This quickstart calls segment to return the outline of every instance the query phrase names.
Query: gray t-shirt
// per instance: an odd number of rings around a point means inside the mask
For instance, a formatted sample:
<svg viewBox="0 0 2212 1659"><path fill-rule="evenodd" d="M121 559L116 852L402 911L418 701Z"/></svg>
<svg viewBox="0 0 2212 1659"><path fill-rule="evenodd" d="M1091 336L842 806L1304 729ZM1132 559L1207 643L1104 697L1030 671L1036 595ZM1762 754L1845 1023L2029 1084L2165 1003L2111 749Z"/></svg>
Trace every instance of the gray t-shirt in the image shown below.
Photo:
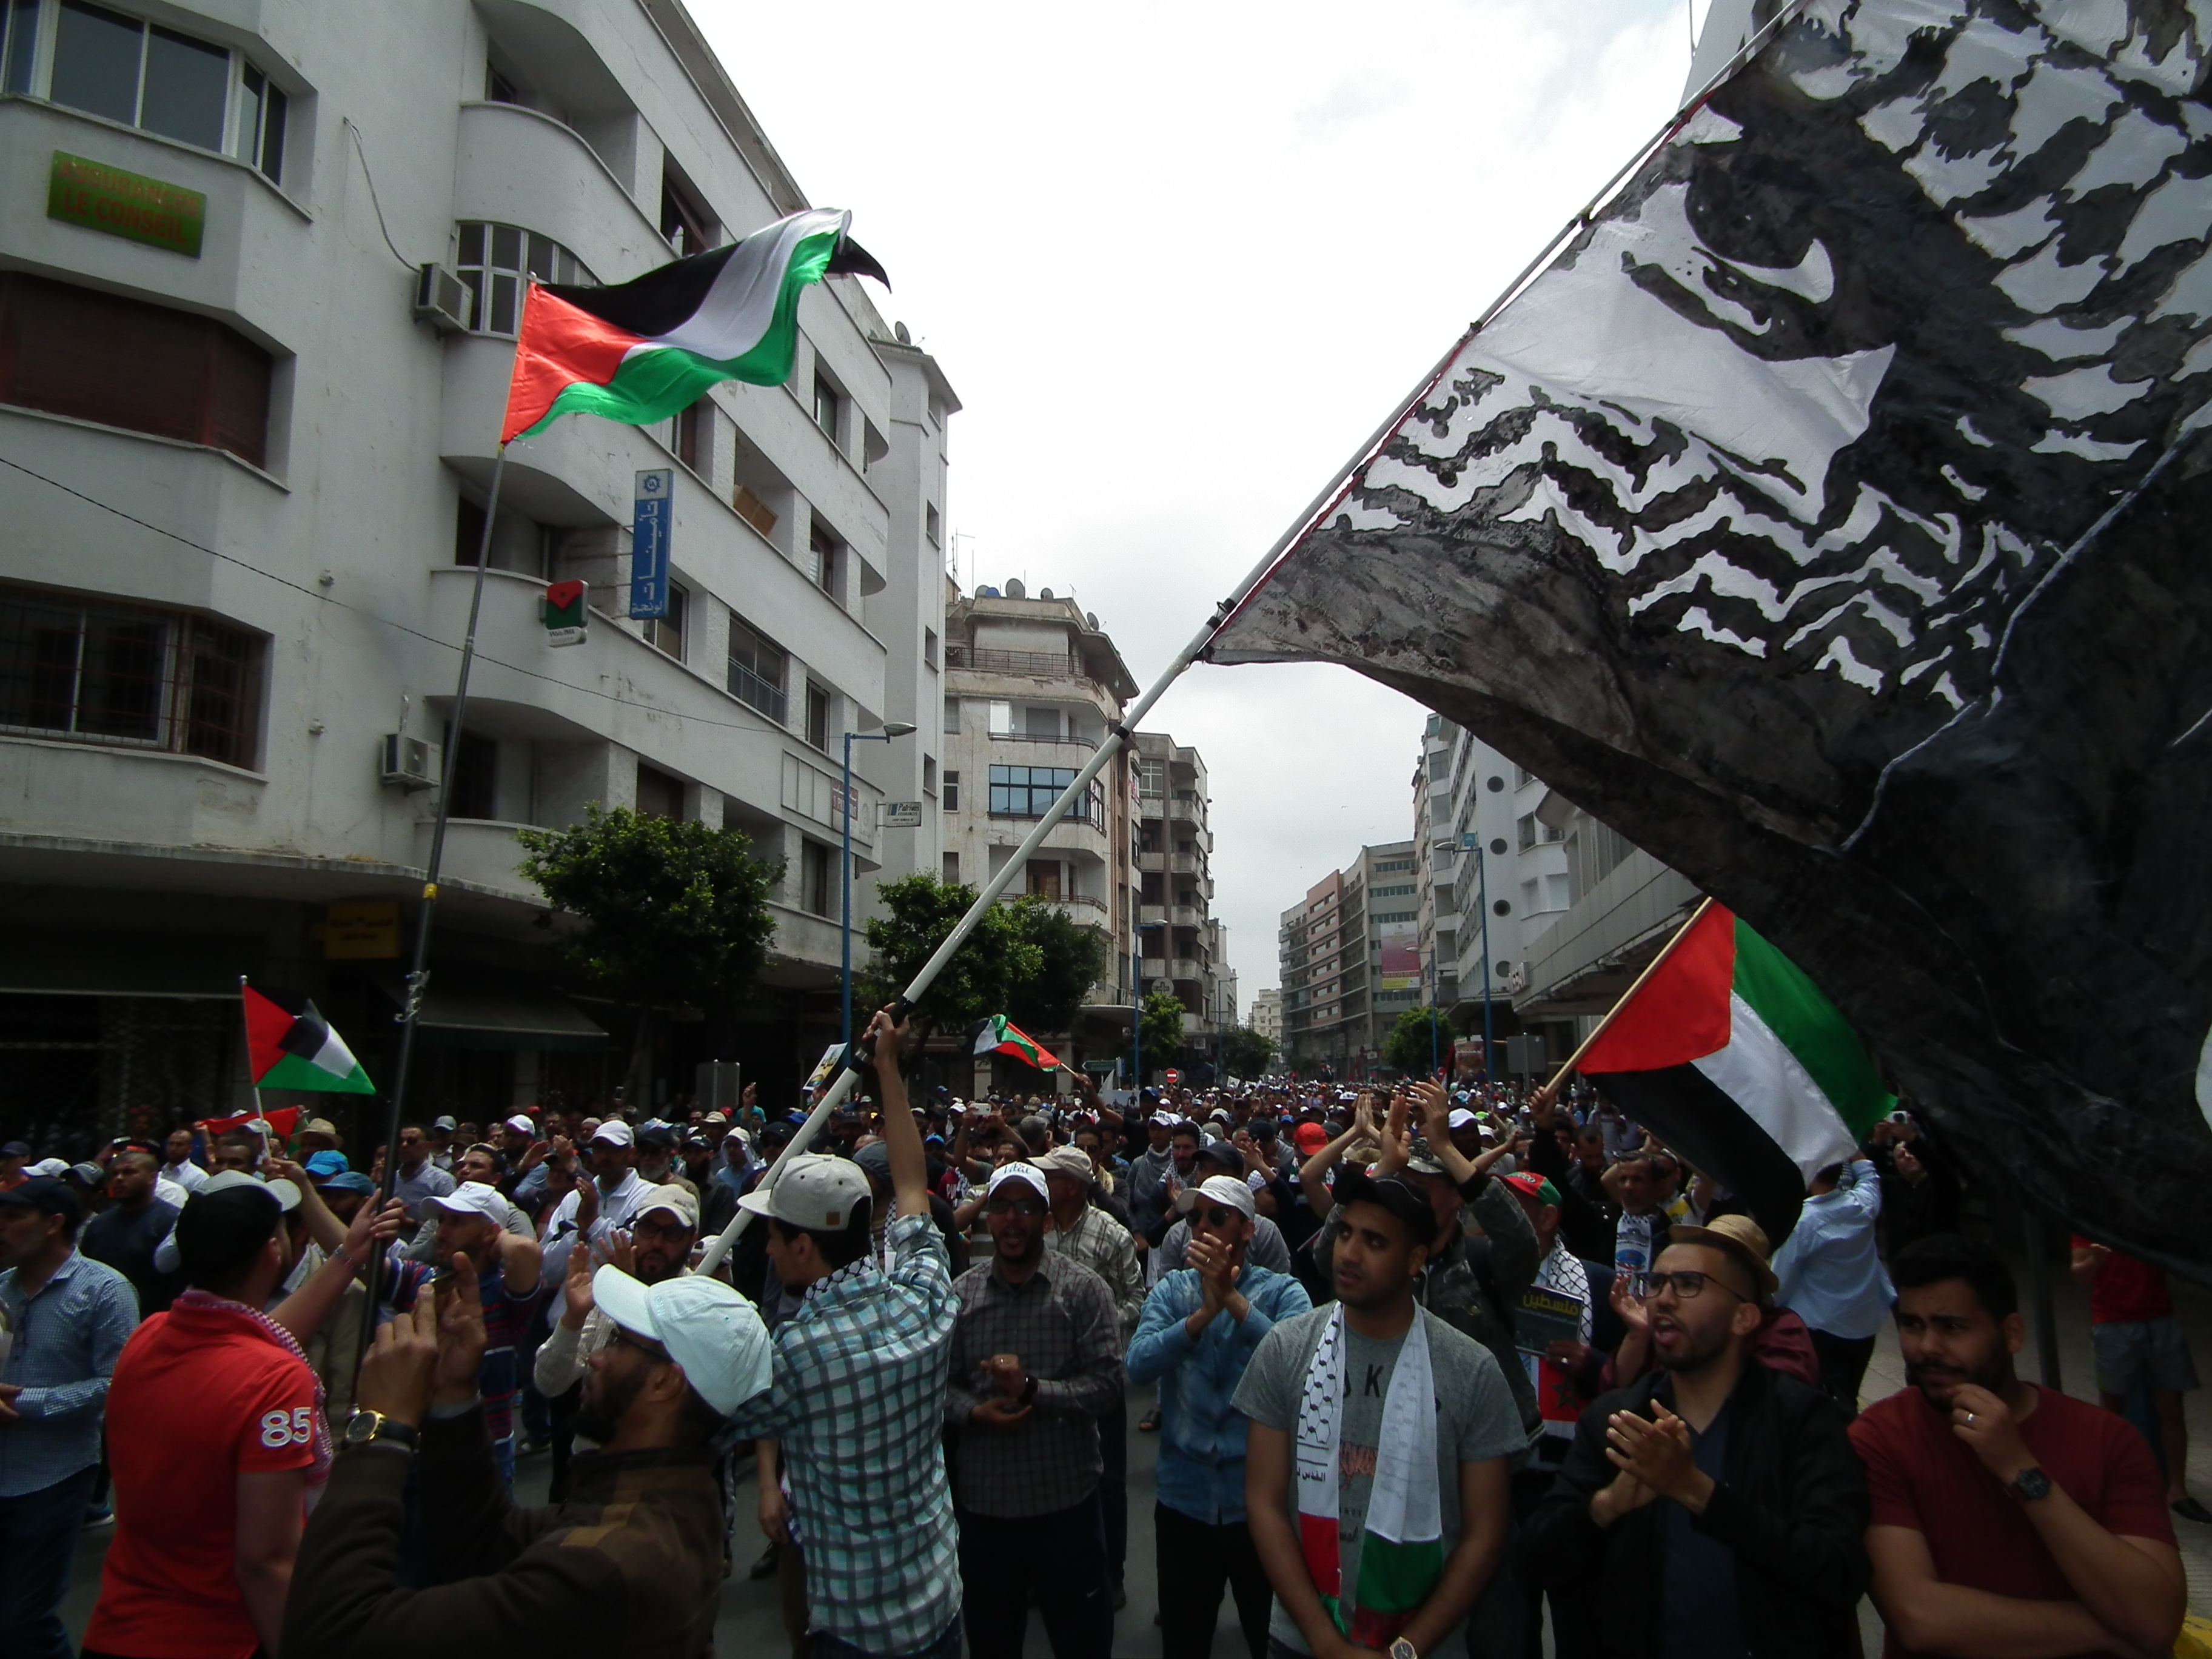
<svg viewBox="0 0 2212 1659"><path fill-rule="evenodd" d="M1512 1394L1491 1353L1480 1345L1422 1309L1437 1397L1438 1493L1444 1550L1448 1556L1458 1541L1461 1523L1459 1467L1509 1456L1524 1450L1528 1440ZM1349 1617L1385 1401L1404 1338L1373 1343L1346 1325L1344 1371L1349 1390L1342 1431L1340 1467L1340 1571L1346 1615ZM1252 1422L1295 1436L1306 1373L1335 1304L1328 1304L1277 1325L1260 1341L1231 1403ZM1311 1651L1296 1622L1278 1597L1273 1606L1269 1634L1297 1654ZM1439 1654L1458 1641L1458 1627L1431 1646ZM1295 1515L1295 1468L1288 1501Z"/></svg>

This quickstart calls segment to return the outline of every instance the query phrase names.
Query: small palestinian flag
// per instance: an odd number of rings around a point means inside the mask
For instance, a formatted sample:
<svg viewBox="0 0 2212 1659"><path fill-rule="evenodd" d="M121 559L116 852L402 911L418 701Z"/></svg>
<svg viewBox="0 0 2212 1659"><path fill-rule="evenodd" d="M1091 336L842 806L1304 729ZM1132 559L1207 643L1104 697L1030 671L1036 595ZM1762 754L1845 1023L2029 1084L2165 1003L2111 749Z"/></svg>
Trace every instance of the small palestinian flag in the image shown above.
<svg viewBox="0 0 2212 1659"><path fill-rule="evenodd" d="M1826 1166L1849 1159L1874 1123L1895 1106L1857 1035L1808 976L1742 921L1718 904L1708 904L1583 1058L1579 1067L1619 1109L1742 1200L1777 1248L1795 1224L1808 1180Z"/></svg>
<svg viewBox="0 0 2212 1659"><path fill-rule="evenodd" d="M280 992L263 993L240 981L254 1088L374 1094L374 1086L345 1044L307 998Z"/></svg>
<svg viewBox="0 0 2212 1659"><path fill-rule="evenodd" d="M733 244L670 263L627 283L607 287L532 284L526 297L501 441L533 434L567 412L591 412L623 423L644 425L671 418L724 380L780 386L792 374L798 330L796 313L801 289L830 274L861 274L889 283L878 262L846 236L849 212L817 209L793 214Z"/></svg>
<svg viewBox="0 0 2212 1659"><path fill-rule="evenodd" d="M970 1053L977 1057L1002 1054L1012 1056L1041 1071L1054 1071L1062 1067L1060 1060L1001 1015L981 1021L969 1031Z"/></svg>

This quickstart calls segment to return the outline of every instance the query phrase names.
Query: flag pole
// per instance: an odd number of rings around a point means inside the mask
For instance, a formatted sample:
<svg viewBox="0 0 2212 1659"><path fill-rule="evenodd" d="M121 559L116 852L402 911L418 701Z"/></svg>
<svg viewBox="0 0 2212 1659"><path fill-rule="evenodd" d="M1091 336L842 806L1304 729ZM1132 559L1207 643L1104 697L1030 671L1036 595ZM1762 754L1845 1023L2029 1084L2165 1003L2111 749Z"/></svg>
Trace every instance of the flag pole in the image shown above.
<svg viewBox="0 0 2212 1659"><path fill-rule="evenodd" d="M1549 1082L1537 1091L1546 1103L1556 1099L1560 1086L1574 1071L1589 1051L1607 1031L1652 975L1668 960L1714 902L1709 895L1700 899L1689 915L1587 1036L1581 1042Z"/></svg>
<svg viewBox="0 0 2212 1659"><path fill-rule="evenodd" d="M402 1030L384 1142L384 1174L374 1202L379 1210L392 1198L396 1185L398 1138L403 1123L421 1005L428 978L428 958L438 897L443 853L473 664L491 541L501 493L508 441L502 440L498 447L489 486L453 701L447 725L437 806L422 886L412 964L405 981L405 1001L397 1020ZM385 1265L383 1250L374 1251L368 1267L361 1352L367 1353L374 1334L374 1322Z"/></svg>
<svg viewBox="0 0 2212 1659"><path fill-rule="evenodd" d="M248 976L242 974L238 977L240 994L241 1026L246 1040L245 1052L253 1104L252 1120L266 1124L267 1117L258 1079L254 1078L251 1026L246 1018L245 995L248 984ZM265 1133L262 1134L264 1156L267 1153L267 1137Z"/></svg>

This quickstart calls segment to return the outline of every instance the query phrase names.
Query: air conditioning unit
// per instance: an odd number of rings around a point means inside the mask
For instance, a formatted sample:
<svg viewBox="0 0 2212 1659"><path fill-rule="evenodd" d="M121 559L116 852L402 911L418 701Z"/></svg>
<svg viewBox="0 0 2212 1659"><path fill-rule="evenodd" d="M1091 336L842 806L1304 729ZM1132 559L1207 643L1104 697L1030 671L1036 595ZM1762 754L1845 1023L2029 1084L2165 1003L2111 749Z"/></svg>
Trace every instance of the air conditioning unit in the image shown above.
<svg viewBox="0 0 2212 1659"><path fill-rule="evenodd" d="M435 264L425 264L419 267L411 313L416 320L428 320L441 334L466 331L471 296L468 289L453 273Z"/></svg>
<svg viewBox="0 0 2212 1659"><path fill-rule="evenodd" d="M434 787L439 781L440 746L421 738L395 733L385 735L381 740L380 776L385 784L398 784L410 791Z"/></svg>

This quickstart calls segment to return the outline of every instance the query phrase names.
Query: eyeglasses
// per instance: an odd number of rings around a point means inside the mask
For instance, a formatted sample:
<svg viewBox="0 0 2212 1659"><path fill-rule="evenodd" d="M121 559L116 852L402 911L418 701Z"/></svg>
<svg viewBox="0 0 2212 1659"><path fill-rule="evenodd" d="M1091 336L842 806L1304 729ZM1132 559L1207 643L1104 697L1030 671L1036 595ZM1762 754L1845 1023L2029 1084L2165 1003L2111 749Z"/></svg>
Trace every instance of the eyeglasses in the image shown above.
<svg viewBox="0 0 2212 1659"><path fill-rule="evenodd" d="M1045 1206L1033 1199L1016 1200L991 1200L986 1206L987 1214L1002 1216L1011 1214L1031 1218L1040 1217L1045 1213Z"/></svg>
<svg viewBox="0 0 2212 1659"><path fill-rule="evenodd" d="M1671 1285L1678 1299L1685 1301L1697 1299L1709 1283L1741 1301L1749 1299L1706 1273L1694 1270L1681 1270L1672 1273L1656 1272L1635 1274L1631 1279L1631 1292L1639 1299L1650 1300Z"/></svg>

